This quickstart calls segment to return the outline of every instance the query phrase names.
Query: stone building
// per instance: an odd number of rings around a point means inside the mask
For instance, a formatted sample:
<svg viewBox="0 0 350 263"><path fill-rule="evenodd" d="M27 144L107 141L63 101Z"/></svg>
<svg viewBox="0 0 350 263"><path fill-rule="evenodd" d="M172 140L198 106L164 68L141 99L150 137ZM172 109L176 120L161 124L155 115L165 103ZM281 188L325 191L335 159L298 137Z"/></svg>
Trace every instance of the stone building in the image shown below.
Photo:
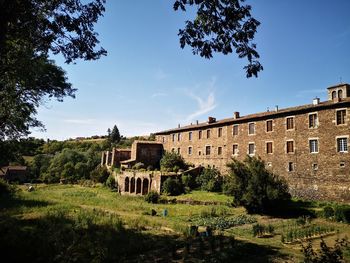
<svg viewBox="0 0 350 263"><path fill-rule="evenodd" d="M22 183L26 182L27 178L27 166L8 166L4 167L1 167L0 170L0 178L10 182L17 182Z"/></svg>
<svg viewBox="0 0 350 263"><path fill-rule="evenodd" d="M234 112L233 117L221 120L209 117L207 122L193 124L155 133L157 142L162 143L166 151L175 151L182 155L186 161L197 165L216 167L224 173L226 172L226 164L233 158L243 160L248 155L261 157L271 171L285 178L289 184L291 193L296 196L319 199L333 199L350 201L350 161L348 148L350 129L350 84L340 84L328 88L328 100L323 102L316 98L310 104L289 108L272 110L255 114L240 116L239 112Z"/></svg>

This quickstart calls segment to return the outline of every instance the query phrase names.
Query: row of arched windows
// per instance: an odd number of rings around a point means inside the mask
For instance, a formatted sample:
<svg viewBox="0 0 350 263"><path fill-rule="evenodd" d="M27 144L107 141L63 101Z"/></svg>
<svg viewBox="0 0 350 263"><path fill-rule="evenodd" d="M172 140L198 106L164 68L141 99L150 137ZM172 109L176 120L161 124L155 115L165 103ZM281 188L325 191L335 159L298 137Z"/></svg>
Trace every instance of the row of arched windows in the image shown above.
<svg viewBox="0 0 350 263"><path fill-rule="evenodd" d="M129 177L126 177L125 180L124 190L125 192L134 193L138 194L145 195L148 193L149 185L149 180L146 178L142 180L141 178L137 178L136 181L134 177L130 177L132 178L130 180Z"/></svg>

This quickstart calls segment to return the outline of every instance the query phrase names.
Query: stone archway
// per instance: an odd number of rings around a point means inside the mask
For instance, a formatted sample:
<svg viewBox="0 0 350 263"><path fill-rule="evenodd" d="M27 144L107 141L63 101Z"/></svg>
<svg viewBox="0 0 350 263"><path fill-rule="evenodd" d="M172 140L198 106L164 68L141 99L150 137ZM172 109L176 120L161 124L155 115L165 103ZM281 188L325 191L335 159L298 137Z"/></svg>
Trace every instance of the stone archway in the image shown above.
<svg viewBox="0 0 350 263"><path fill-rule="evenodd" d="M137 178L136 183L136 194L141 194L141 187L142 183L140 178Z"/></svg>
<svg viewBox="0 0 350 263"><path fill-rule="evenodd" d="M130 193L134 193L135 191L135 179L133 176L130 181L131 181L130 184L131 185L130 188Z"/></svg>
<svg viewBox="0 0 350 263"><path fill-rule="evenodd" d="M146 177L143 181L142 190L142 194L144 195L148 194L149 185L149 181Z"/></svg>
<svg viewBox="0 0 350 263"><path fill-rule="evenodd" d="M129 187L130 189L129 184L129 177L126 177L125 180L124 188L124 192L129 192Z"/></svg>

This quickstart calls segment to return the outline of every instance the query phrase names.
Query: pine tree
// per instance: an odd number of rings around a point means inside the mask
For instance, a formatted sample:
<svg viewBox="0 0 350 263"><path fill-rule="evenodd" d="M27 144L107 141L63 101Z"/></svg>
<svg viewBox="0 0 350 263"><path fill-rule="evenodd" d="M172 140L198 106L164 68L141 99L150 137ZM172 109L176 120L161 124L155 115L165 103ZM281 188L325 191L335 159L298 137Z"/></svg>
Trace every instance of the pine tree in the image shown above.
<svg viewBox="0 0 350 263"><path fill-rule="evenodd" d="M113 143L119 143L119 142L121 139L120 133L116 125L114 125L114 126L111 133L110 132L109 138L112 144Z"/></svg>

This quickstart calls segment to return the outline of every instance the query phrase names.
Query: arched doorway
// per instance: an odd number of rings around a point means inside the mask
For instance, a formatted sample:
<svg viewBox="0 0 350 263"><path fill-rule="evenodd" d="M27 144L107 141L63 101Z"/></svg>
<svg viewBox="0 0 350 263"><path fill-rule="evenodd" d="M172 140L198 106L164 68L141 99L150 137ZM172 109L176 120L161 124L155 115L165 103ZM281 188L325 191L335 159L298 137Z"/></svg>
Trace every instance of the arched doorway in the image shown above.
<svg viewBox="0 0 350 263"><path fill-rule="evenodd" d="M149 182L149 181L147 178L143 180L142 194L144 195L148 194Z"/></svg>
<svg viewBox="0 0 350 263"><path fill-rule="evenodd" d="M129 192L129 179L127 176L125 179L124 192Z"/></svg>
<svg viewBox="0 0 350 263"><path fill-rule="evenodd" d="M132 177L130 181L131 181L130 184L131 185L130 188L130 193L134 193L135 191L135 178Z"/></svg>
<svg viewBox="0 0 350 263"><path fill-rule="evenodd" d="M136 183L136 194L140 194L141 192L141 183L142 185L141 180L140 178L137 178Z"/></svg>

